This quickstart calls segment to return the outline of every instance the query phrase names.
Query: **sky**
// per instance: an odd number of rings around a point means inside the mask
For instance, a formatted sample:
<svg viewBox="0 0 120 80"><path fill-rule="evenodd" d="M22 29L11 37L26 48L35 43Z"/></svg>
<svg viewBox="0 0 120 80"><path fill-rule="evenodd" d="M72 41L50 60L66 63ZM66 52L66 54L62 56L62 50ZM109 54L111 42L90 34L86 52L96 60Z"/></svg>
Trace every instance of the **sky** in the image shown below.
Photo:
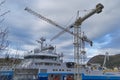
<svg viewBox="0 0 120 80"><path fill-rule="evenodd" d="M49 40L57 34L57 33L61 31L61 30L53 25L46 22L31 14L24 10L26 6L27 7L28 7L40 14L54 21L65 28L71 24L75 21L77 14L78 9L79 11L79 17L82 17L88 13L93 9L94 9L97 4L100 3L104 5L104 7L103 11L99 14L95 14L87 19L81 24L81 28L85 33L89 39L93 41L93 47L91 47L86 42L86 49L85 47L87 58L90 58L96 55L103 54L107 52L111 55L118 54L120 53L120 26L119 28L120 22L120 15L119 17L120 11L120 0L5 0L5 2L1 7L0 5L0 14L5 11L10 10L10 13L9 13L2 17L0 17L0 19L5 18L4 22L1 23L0 26L7 27L8 27L9 31L9 34L8 39L10 43L9 47L10 49L10 54L14 54L18 52L17 54L22 55L26 54L26 52L31 50L38 46L36 40L40 39L40 37L42 37L46 38L46 43L52 44L56 47L58 52L61 53L61 51L64 55L64 59L67 61L73 59L73 37L70 33L65 33L56 39L52 41ZM4 1L4 0L0 0L0 2Z"/></svg>

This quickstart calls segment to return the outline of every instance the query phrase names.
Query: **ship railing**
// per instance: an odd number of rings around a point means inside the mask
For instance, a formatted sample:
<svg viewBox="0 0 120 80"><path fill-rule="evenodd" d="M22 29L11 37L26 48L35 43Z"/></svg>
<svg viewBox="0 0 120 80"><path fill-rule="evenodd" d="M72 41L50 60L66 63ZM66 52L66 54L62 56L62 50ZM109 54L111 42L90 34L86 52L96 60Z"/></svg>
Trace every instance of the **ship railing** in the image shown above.
<svg viewBox="0 0 120 80"><path fill-rule="evenodd" d="M60 62L60 60L48 59L35 59L32 61L37 62L58 62L56 63Z"/></svg>

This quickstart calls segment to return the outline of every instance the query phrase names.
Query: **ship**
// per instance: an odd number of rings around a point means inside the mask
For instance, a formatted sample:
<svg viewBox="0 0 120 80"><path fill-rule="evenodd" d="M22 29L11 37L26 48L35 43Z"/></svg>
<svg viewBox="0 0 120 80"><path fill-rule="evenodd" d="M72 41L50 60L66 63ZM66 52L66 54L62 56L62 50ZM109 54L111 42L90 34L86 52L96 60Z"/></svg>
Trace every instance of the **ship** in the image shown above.
<svg viewBox="0 0 120 80"><path fill-rule="evenodd" d="M24 56L24 60L18 65L15 68L14 73L14 77L13 75L14 80L54 80L54 78L58 77L58 80L64 80L68 78L71 78L71 80L74 80L74 76L76 75L75 68L76 63L74 62L65 62L63 61L63 57L64 57L62 53L57 53L55 47L51 46L53 45L48 45L48 46L44 44L45 39L43 38L39 38L41 39L36 42L40 43L41 46L38 48L36 48L28 53L28 54ZM85 65L80 65L80 75L82 80L119 80L120 78L120 72L118 71L111 71L111 72L103 70L101 66L98 64L83 64Z"/></svg>
<svg viewBox="0 0 120 80"><path fill-rule="evenodd" d="M45 39L44 38L40 38L37 42L41 44L40 47L36 48L35 49L30 51L25 55L23 60L17 65L9 67L6 66L1 68L0 73L0 80L75 80L75 74L76 76L75 67L76 63L74 61L72 62L64 62L63 59L64 56L63 53L57 53L57 52L54 46L50 45L45 45L44 43ZM103 68L98 64L84 64L79 66L80 70L79 76L80 74L80 79L78 80L120 80L120 72L118 71L107 71L103 70Z"/></svg>

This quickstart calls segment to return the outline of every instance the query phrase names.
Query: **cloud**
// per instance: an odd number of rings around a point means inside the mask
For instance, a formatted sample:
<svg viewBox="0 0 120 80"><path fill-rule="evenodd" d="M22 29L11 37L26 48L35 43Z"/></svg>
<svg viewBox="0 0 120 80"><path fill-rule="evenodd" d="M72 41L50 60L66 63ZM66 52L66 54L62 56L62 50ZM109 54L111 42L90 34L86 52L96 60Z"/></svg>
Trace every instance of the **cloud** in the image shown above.
<svg viewBox="0 0 120 80"><path fill-rule="evenodd" d="M104 53L105 50L105 53L107 49L109 50L110 48L110 52L111 54L119 53L120 46L118 45L120 37L119 34L120 33L119 29L120 29L119 25L120 15L119 17L120 11L119 12L120 6L120 4L119 6L120 0L116 0L116 1L111 0L107 1L103 0L97 1L99 0L90 0L92 1L84 0L37 0L22 0L24 1L18 0L7 0L5 4L3 5L5 6L4 8L5 10L8 9L12 11L5 17L6 19L3 24L4 25L9 27L10 29L9 39L11 43L11 46L17 46L17 43L20 43L20 47L21 46L19 50L23 50L24 51L32 49L36 45L35 40L36 40L43 36L43 37L47 38L48 43L50 44L56 45L59 52L63 52L65 55L66 59L72 58L73 56L73 36L68 33L66 33L62 35L55 40L51 42L50 39L60 31L62 31L61 30L54 26L42 20L35 16L30 14L23 9L28 6L29 7L33 10L41 14L46 17L51 19L60 25L64 27L65 27L71 24L75 21L77 11L80 10L80 17L84 17L83 16L91 11L91 9L95 8L96 4L101 3L104 5L104 8L102 13L93 15L88 19L83 22L81 26L83 31L85 31L86 35L94 42L94 46L91 48L88 46L86 46L87 54L90 57L100 53Z"/></svg>
<svg viewBox="0 0 120 80"><path fill-rule="evenodd" d="M109 37L106 41L106 42L110 42L106 45L102 46L102 48L110 48L119 49L120 47L120 45L117 44L120 43L119 39L120 40L119 30L115 30L115 31L109 34L109 35L111 38L110 40Z"/></svg>

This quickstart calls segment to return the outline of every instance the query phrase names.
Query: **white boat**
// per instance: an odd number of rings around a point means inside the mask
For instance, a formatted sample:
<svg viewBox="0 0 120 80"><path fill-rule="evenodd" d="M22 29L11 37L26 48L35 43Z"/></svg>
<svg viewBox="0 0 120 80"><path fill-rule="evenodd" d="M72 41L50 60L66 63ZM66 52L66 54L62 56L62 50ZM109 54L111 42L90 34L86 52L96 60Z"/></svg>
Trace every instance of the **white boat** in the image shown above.
<svg viewBox="0 0 120 80"><path fill-rule="evenodd" d="M31 51L26 55L24 56L24 60L18 65L15 67L14 74L14 80L55 80L54 78L59 78L57 79L56 80L67 80L67 78L71 78L71 80L74 80L74 75L76 74L75 69L75 63L73 62L63 62L62 58L63 56L63 54L56 53L56 51L53 46L49 45L50 46L44 46L43 41L44 43L45 39L41 38L41 40L37 42L41 43L41 48L37 48L32 51ZM120 80L120 72L107 72L103 71L100 65L98 64L91 64L89 65L80 65L80 73L82 80L107 80L105 79L110 80Z"/></svg>

